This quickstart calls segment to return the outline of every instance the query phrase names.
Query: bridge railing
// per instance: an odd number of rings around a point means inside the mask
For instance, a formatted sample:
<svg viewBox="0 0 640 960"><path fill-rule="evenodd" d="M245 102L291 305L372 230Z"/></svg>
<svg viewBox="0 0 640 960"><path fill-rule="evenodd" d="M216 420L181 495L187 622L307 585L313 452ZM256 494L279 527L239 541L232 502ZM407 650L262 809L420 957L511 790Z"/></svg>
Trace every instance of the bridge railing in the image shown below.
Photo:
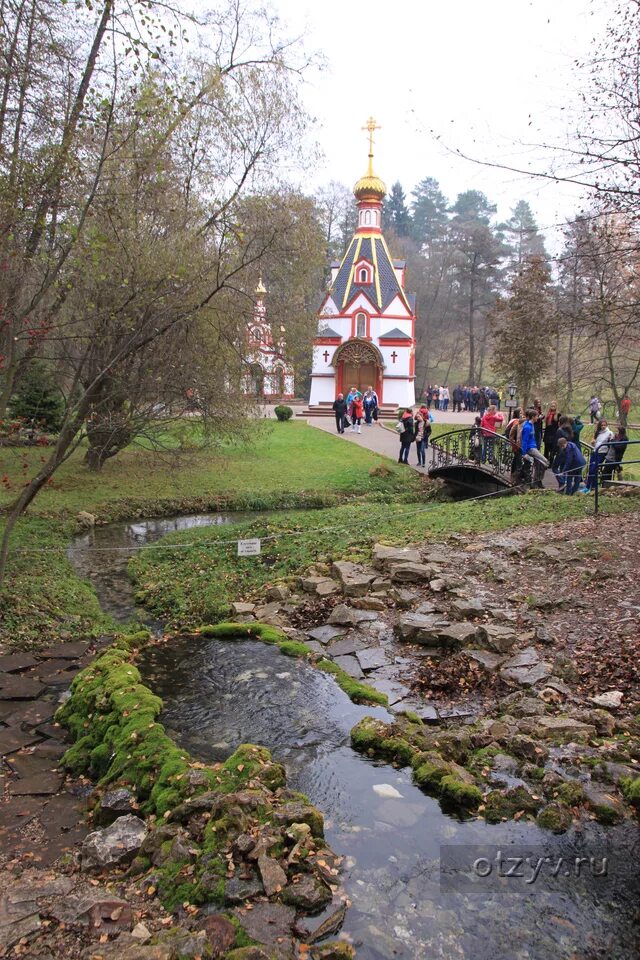
<svg viewBox="0 0 640 960"><path fill-rule="evenodd" d="M517 451L509 440L503 435L477 428L468 428L451 431L438 436L431 441L432 453L432 468L454 465L473 465L506 480L511 481Z"/></svg>

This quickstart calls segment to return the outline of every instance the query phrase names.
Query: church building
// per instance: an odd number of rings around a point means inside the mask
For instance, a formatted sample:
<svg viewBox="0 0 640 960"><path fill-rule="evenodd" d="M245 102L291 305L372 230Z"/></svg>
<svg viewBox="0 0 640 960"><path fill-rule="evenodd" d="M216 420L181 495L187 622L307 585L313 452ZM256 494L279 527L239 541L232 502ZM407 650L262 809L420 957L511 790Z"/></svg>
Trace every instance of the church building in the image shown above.
<svg viewBox="0 0 640 960"><path fill-rule="evenodd" d="M318 332L314 342L311 388L309 407L333 403L339 392L346 396L353 385L363 392L370 385L376 390L380 404L408 407L415 403L415 296L405 293L405 262L391 258L381 227L383 201L386 194L385 183L373 173L373 132L377 127L371 118L366 128L369 132L369 162L367 174L356 183L354 190L358 213L358 226L342 261L332 265L331 284L318 313Z"/></svg>
<svg viewBox="0 0 640 960"><path fill-rule="evenodd" d="M268 321L265 303L267 291L261 278L255 290L256 298L252 320L248 325L244 352L245 368L242 385L242 391L244 395L266 400L275 399L292 399L295 394L295 383L294 372L284 355L283 344L275 341L271 325ZM284 327L280 327L281 333L284 333Z"/></svg>

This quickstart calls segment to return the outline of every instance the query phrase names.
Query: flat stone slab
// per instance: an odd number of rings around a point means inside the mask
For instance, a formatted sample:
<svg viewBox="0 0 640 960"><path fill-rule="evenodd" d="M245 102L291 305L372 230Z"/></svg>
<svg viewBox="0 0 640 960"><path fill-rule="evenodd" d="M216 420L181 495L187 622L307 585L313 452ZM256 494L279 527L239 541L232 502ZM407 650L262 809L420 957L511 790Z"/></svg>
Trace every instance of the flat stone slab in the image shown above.
<svg viewBox="0 0 640 960"><path fill-rule="evenodd" d="M315 628L307 632L307 636L323 644L328 644L331 640L345 635L345 629L331 624L326 624Z"/></svg>
<svg viewBox="0 0 640 960"><path fill-rule="evenodd" d="M373 621L377 619L377 614L373 611L362 610L347 606L346 604L338 604L332 611L328 621L329 624L351 625L368 621Z"/></svg>
<svg viewBox="0 0 640 960"><path fill-rule="evenodd" d="M350 676L355 679L362 679L364 675L357 660L354 656L339 656L333 659L335 663Z"/></svg>
<svg viewBox="0 0 640 960"><path fill-rule="evenodd" d="M531 687L544 680L551 674L552 669L552 665L544 662L541 662L530 667L519 667L507 669L503 667L500 671L500 677L517 683L522 686Z"/></svg>
<svg viewBox="0 0 640 960"><path fill-rule="evenodd" d="M543 737L552 737L555 735L571 735L591 737L596 735L596 730L595 726L567 717L545 717L536 718L537 727L539 734Z"/></svg>
<svg viewBox="0 0 640 960"><path fill-rule="evenodd" d="M48 700L40 699L34 702L17 702L5 701L8 713L2 718L9 727L20 727L27 728L36 726L52 719L58 705Z"/></svg>
<svg viewBox="0 0 640 960"><path fill-rule="evenodd" d="M19 674L5 674L0 677L0 700L28 700L35 699L41 695L47 687L38 680L22 676Z"/></svg>
<svg viewBox="0 0 640 960"><path fill-rule="evenodd" d="M378 691L385 694L388 698L390 707L394 705L410 696L411 692L407 686L398 681L379 678L375 673L368 678L367 682Z"/></svg>
<svg viewBox="0 0 640 960"><path fill-rule="evenodd" d="M13 727L0 730L0 755L6 755L11 754L25 747L38 742L40 738L31 733Z"/></svg>
<svg viewBox="0 0 640 960"><path fill-rule="evenodd" d="M17 776L23 778L32 777L49 772L56 767L55 761L48 757L44 756L39 756L33 753L15 753L8 760L8 766Z"/></svg>
<svg viewBox="0 0 640 960"><path fill-rule="evenodd" d="M426 703L414 698L408 697L392 704L397 712L406 711L414 713L427 724L436 723L440 722L440 716L437 708L431 704Z"/></svg>
<svg viewBox="0 0 640 960"><path fill-rule="evenodd" d="M389 662L383 648L376 647L366 649L357 651L356 656L362 670L367 671L375 670L386 665Z"/></svg>
<svg viewBox="0 0 640 960"><path fill-rule="evenodd" d="M44 804L44 798L40 799L33 797L15 797L3 802L0 806L0 838L5 854L5 837L11 839L15 834L17 829L34 818L42 811Z"/></svg>
<svg viewBox="0 0 640 960"><path fill-rule="evenodd" d="M417 549L409 547L400 547L388 546L377 543L373 545L372 558L373 567L384 570L394 563L400 563L404 562L415 563L421 563L421 554Z"/></svg>
<svg viewBox="0 0 640 960"><path fill-rule="evenodd" d="M451 608L456 615L463 618L472 618L480 616L485 613L485 607L483 603L475 597L470 599L461 599L453 602Z"/></svg>
<svg viewBox="0 0 640 960"><path fill-rule="evenodd" d="M485 650L467 649L463 651L464 655L478 663L489 672L496 672L506 660L505 656L491 651Z"/></svg>
<svg viewBox="0 0 640 960"><path fill-rule="evenodd" d="M238 908L233 911L250 937L258 942L272 946L279 946L285 940L292 940L292 929L295 918L296 908L277 903L262 903L254 903L252 910Z"/></svg>
<svg viewBox="0 0 640 960"><path fill-rule="evenodd" d="M52 795L57 794L61 787L64 779L64 773L57 771L48 771L39 774L22 778L17 778L9 784L9 794L13 796L33 796Z"/></svg>
<svg viewBox="0 0 640 960"><path fill-rule="evenodd" d="M90 646L90 643L85 641L75 641L62 643L38 652L38 658L43 659L57 659L74 660L82 657Z"/></svg>
<svg viewBox="0 0 640 960"><path fill-rule="evenodd" d="M395 583L410 583L428 581L437 576L439 571L438 568L431 564L425 564L418 562L408 562L404 562L391 564L390 569L391 580Z"/></svg>
<svg viewBox="0 0 640 960"><path fill-rule="evenodd" d="M505 662L504 667L508 669L533 666L540 662L540 658L535 648L536 647L527 647Z"/></svg>
<svg viewBox="0 0 640 960"><path fill-rule="evenodd" d="M362 567L357 564L350 561L335 561L332 566L332 575L340 581L343 591L346 596L361 597L365 595L369 589L370 585L375 578L375 574L366 572Z"/></svg>
<svg viewBox="0 0 640 960"><path fill-rule="evenodd" d="M363 647L364 643L364 639L358 637L355 633L337 640L326 648L327 653L332 657L346 656L354 654L359 649Z"/></svg>
<svg viewBox="0 0 640 960"><path fill-rule="evenodd" d="M28 654L18 653L0 656L0 673L5 673L20 672L29 669L39 662Z"/></svg>

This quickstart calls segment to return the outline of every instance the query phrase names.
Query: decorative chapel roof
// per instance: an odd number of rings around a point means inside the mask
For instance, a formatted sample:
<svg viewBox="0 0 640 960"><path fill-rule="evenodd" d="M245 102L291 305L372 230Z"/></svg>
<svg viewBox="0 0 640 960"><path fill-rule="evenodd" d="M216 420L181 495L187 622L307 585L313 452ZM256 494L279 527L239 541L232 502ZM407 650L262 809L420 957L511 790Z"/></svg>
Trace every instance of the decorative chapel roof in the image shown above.
<svg viewBox="0 0 640 960"><path fill-rule="evenodd" d="M379 234L357 234L353 238L342 261L334 282L330 290L330 294L339 310L344 310L360 291L383 313L397 295L409 307L407 299L398 279L387 247L383 237ZM357 283L354 274L354 267L362 260L366 260L373 268L373 279L371 284Z"/></svg>

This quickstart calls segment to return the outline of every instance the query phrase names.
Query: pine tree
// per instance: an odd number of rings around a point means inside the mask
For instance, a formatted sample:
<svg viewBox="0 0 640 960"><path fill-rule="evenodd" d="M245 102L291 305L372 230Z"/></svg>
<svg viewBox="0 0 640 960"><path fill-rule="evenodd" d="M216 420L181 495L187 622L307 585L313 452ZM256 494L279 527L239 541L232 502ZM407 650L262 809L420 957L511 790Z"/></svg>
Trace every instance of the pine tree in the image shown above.
<svg viewBox="0 0 640 960"><path fill-rule="evenodd" d="M523 404L530 400L533 386L538 383L549 369L553 360L557 319L550 288L549 271L542 257L534 257L524 263L521 271L514 277L507 297L498 301L490 317L493 345L492 365L496 373L507 379L514 379L518 387L518 394Z"/></svg>
<svg viewBox="0 0 640 960"><path fill-rule="evenodd" d="M513 209L511 218L502 227L506 235L506 239L513 251L512 259L514 268L520 268L525 260L535 257L545 257L546 253L544 243L544 239L540 233L532 210L528 202L520 200Z"/></svg>
<svg viewBox="0 0 640 960"><path fill-rule="evenodd" d="M425 177L416 187L412 193L413 199L411 206L413 225L412 235L415 241L421 246L430 246L445 235L448 221L448 201L440 189L438 181L431 177Z"/></svg>
<svg viewBox="0 0 640 960"><path fill-rule="evenodd" d="M59 429L63 417L64 403L62 395L54 380L50 367L42 360L33 360L21 375L10 406L12 416L41 427L47 431L55 431Z"/></svg>
<svg viewBox="0 0 640 960"><path fill-rule="evenodd" d="M385 219L386 225L392 229L398 237L405 237L409 236L412 228L411 216L406 203L406 198L400 182L396 181L392 186L389 198L385 205Z"/></svg>

